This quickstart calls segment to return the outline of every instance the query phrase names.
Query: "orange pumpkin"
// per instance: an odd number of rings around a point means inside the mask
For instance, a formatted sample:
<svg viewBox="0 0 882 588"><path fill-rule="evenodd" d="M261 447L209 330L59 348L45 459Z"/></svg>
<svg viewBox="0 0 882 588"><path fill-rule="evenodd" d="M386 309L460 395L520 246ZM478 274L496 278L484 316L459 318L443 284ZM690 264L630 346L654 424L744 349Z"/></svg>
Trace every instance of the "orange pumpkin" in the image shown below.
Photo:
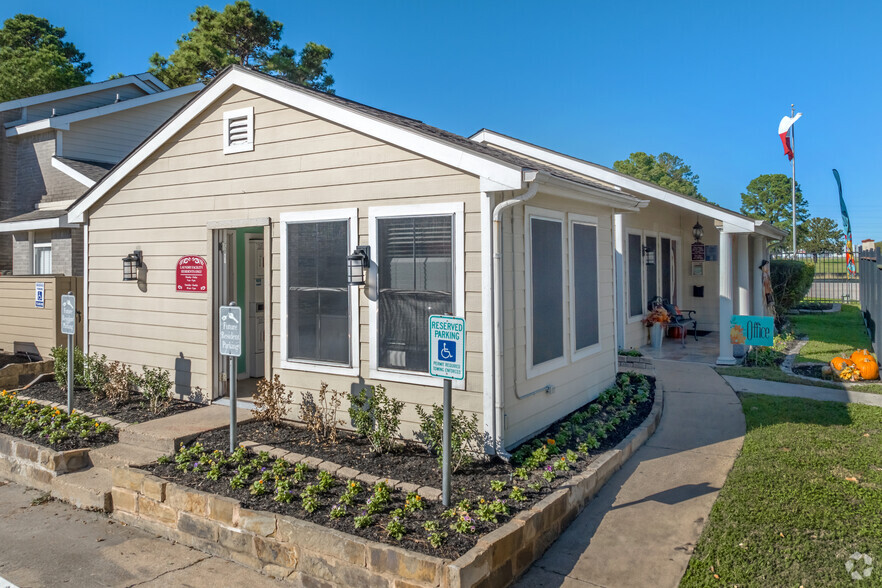
<svg viewBox="0 0 882 588"><path fill-rule="evenodd" d="M846 367L853 367L856 365L854 361L840 357L834 357L831 361L831 365L838 373Z"/></svg>
<svg viewBox="0 0 882 588"><path fill-rule="evenodd" d="M869 354L856 362L856 366L861 375L862 379L867 380L875 380L879 378L879 367L877 361Z"/></svg>
<svg viewBox="0 0 882 588"><path fill-rule="evenodd" d="M866 357L873 357L869 353L867 349L859 349L852 353L850 359L857 364L861 361L860 360Z"/></svg>

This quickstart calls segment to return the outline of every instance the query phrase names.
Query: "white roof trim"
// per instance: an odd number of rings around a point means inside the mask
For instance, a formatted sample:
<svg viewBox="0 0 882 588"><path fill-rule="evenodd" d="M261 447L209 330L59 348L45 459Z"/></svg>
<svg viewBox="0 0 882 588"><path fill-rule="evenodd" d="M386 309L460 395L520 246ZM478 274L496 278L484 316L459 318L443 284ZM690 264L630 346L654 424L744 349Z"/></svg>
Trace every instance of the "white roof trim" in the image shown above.
<svg viewBox="0 0 882 588"><path fill-rule="evenodd" d="M52 167L60 171L88 188L90 188L95 185L96 181L91 179L53 156L51 159L51 163Z"/></svg>
<svg viewBox="0 0 882 588"><path fill-rule="evenodd" d="M7 137L22 135L52 128L63 130L69 130L71 123L107 115L133 108L140 107L172 98L197 92L203 88L203 84L198 83L175 89L121 101L117 103L111 104L55 117L47 118L23 124L7 129L6 133Z"/></svg>
<svg viewBox="0 0 882 588"><path fill-rule="evenodd" d="M470 138L480 143L485 143L503 148L605 182L654 198L711 218L722 220L743 231L754 232L756 224L754 220L700 201L654 186L608 168L548 150L486 129L483 129Z"/></svg>
<svg viewBox="0 0 882 588"><path fill-rule="evenodd" d="M77 225L70 223L67 215L63 214L58 217L45 219L25 221L0 222L0 233L8 233L38 230L73 227Z"/></svg>
<svg viewBox="0 0 882 588"><path fill-rule="evenodd" d="M539 171L535 179L539 184L539 191L545 194L565 198L575 199L596 204L610 206L620 211L634 211L648 206L650 200L642 200L626 193L616 194L608 190L593 188L577 182L554 176L547 172Z"/></svg>
<svg viewBox="0 0 882 588"><path fill-rule="evenodd" d="M150 81L165 86L151 74L138 74L81 86L74 88L49 93L0 103L0 111L2 111L64 99L130 84L134 84L150 93L156 93L156 91L142 81L144 76L149 76Z"/></svg>
<svg viewBox="0 0 882 588"><path fill-rule="evenodd" d="M340 125L425 156L450 166L489 180L503 189L522 189L521 167L500 162L454 146L322 98L239 68L234 68L213 82L175 117L119 164L69 211L71 222L82 222L84 213L114 187L116 183L134 170L167 141L234 86L242 88Z"/></svg>

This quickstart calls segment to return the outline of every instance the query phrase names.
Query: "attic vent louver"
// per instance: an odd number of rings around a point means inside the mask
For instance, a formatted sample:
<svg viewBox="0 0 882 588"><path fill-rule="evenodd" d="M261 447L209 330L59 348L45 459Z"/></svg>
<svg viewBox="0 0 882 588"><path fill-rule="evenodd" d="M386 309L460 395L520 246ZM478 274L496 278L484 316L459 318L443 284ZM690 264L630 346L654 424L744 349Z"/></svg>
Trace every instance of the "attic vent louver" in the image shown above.
<svg viewBox="0 0 882 588"><path fill-rule="evenodd" d="M223 120L224 128L223 133L224 141L223 150L225 154L252 151L254 147L253 111L253 107L246 108L225 112L223 116Z"/></svg>

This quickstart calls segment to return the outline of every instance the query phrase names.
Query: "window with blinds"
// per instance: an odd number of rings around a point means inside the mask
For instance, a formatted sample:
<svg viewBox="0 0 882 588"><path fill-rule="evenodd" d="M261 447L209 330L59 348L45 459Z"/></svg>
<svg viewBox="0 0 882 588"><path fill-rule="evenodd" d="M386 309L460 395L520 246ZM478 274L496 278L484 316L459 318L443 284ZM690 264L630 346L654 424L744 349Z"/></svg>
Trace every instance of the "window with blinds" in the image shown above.
<svg viewBox="0 0 882 588"><path fill-rule="evenodd" d="M295 222L287 224L287 317L287 359L325 362L350 365L350 320L349 291L347 281L347 260L349 237L349 222L345 220L311 222Z"/></svg>
<svg viewBox="0 0 882 588"><path fill-rule="evenodd" d="M564 356L563 327L563 267L562 236L563 222L535 217L530 219L531 277L532 345L532 362L533 366Z"/></svg>
<svg viewBox="0 0 882 588"><path fill-rule="evenodd" d="M223 131L224 143L223 147L225 154L234 153L253 150L254 146L253 111L253 107L246 108L225 112L223 116L224 132Z"/></svg>
<svg viewBox="0 0 882 588"><path fill-rule="evenodd" d="M416 372L428 372L428 319L430 315L453 313L453 215L379 218L377 222L377 255L379 288L378 297L378 364L380 368L397 369Z"/></svg>
<svg viewBox="0 0 882 588"><path fill-rule="evenodd" d="M33 248L34 274L37 275L45 275L52 274L52 250L50 242L45 244L35 244Z"/></svg>
<svg viewBox="0 0 882 588"><path fill-rule="evenodd" d="M629 314L631 317L643 315L642 272L642 243L640 234L628 234L627 238L628 286L629 298L628 302Z"/></svg>
<svg viewBox="0 0 882 588"><path fill-rule="evenodd" d="M574 352L599 344L598 252L597 247L597 227L589 224L572 223L573 302Z"/></svg>

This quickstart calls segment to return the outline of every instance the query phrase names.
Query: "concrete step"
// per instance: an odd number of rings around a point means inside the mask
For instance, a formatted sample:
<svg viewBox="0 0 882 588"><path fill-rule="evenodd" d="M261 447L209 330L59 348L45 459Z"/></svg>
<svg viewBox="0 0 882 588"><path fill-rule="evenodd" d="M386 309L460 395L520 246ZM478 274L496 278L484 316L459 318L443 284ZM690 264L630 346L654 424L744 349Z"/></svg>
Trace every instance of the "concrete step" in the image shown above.
<svg viewBox="0 0 882 588"><path fill-rule="evenodd" d="M88 469L58 476L53 480L51 494L55 498L71 504L79 508L108 512L112 512L112 501L111 494L112 480L110 471L104 468L93 467Z"/></svg>
<svg viewBox="0 0 882 588"><path fill-rule="evenodd" d="M159 457L167 454L164 452L145 447L123 443L119 443L110 445L95 450L91 450L89 455L93 466L103 468L110 470L114 467L123 466L131 466L138 467L155 462Z"/></svg>
<svg viewBox="0 0 882 588"><path fill-rule="evenodd" d="M152 449L170 455L184 442L190 441L201 433L229 426L229 407L212 405L206 407L142 423L134 424L120 431L119 439L121 443ZM243 423L253 419L251 411L239 409L237 413L237 423Z"/></svg>

